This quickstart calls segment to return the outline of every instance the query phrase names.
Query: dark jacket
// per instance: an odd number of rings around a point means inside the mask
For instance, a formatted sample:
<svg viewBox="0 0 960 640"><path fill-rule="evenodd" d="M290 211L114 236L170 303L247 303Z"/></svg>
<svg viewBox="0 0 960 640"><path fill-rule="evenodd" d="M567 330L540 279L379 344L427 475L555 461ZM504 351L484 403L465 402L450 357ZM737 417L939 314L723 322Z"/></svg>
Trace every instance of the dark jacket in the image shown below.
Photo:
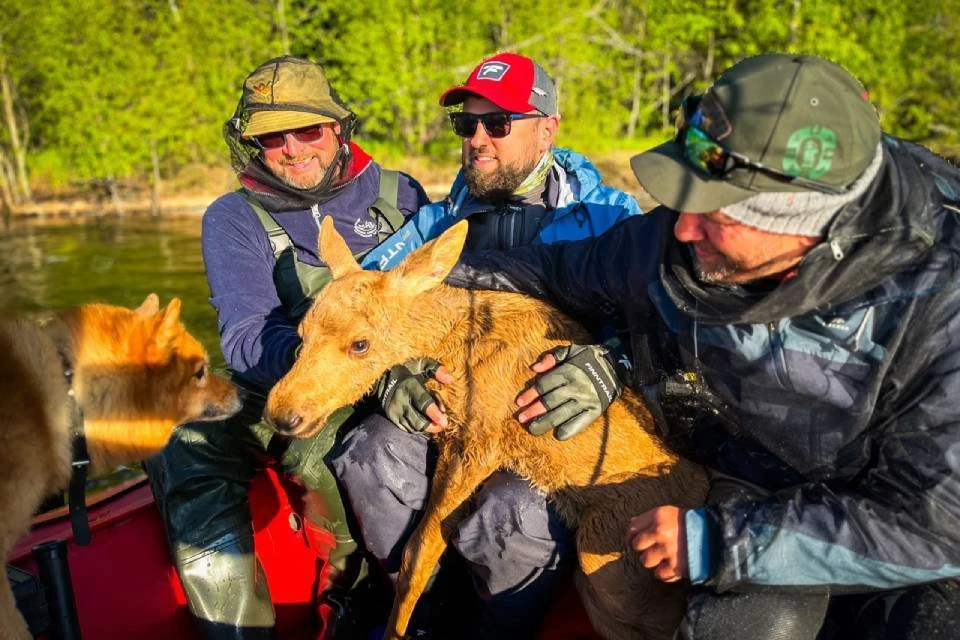
<svg viewBox="0 0 960 640"><path fill-rule="evenodd" d="M615 322L631 335L637 376L630 382L652 402L662 434L675 449L736 480L737 491L715 492L705 513L706 531L687 529L689 540L710 539L712 552L704 575L718 589L752 585L789 585L815 590L890 588L960 575L960 230L960 173L921 147L885 136L883 168L868 193L836 214L824 241L806 254L794 277L765 292L745 287L699 285L691 273L688 249L672 238L677 213L663 209L627 220L596 240L465 258L450 282L516 290L546 297L587 323Z"/></svg>
<svg viewBox="0 0 960 640"><path fill-rule="evenodd" d="M207 208L202 221L202 250L211 296L210 300L218 315L222 351L228 365L246 381L263 388L270 388L292 366L294 350L300 341L296 329L298 319L291 318L283 308L273 278L273 271L276 260L266 232L247 200L237 191L220 197ZM378 242L376 229L371 229L367 209L379 196L380 166L368 159L349 183L339 189L336 195L317 207L320 216L332 216L336 227L353 251L358 254L372 249ZM299 259L308 264L320 265L317 247L319 220L310 209L274 213L274 217L289 235ZM408 216L428 201L420 185L408 175L401 174L397 207Z"/></svg>

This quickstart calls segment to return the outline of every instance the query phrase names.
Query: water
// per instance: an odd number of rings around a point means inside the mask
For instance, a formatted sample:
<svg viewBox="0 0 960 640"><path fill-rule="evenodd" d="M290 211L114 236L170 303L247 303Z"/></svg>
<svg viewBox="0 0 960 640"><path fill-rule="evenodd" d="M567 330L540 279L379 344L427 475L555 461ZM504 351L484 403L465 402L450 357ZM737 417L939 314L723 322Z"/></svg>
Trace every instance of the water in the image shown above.
<svg viewBox="0 0 960 640"><path fill-rule="evenodd" d="M148 216L128 216L39 223L34 221L16 222L0 236L0 312L19 311L38 317L57 309L87 302L102 302L131 307L138 306L150 292L157 293L163 306L174 296L182 299L182 319L189 330L204 344L215 368L222 369L225 365L220 354L215 313L208 303L209 290L206 283L200 249L200 217L152 218Z"/></svg>

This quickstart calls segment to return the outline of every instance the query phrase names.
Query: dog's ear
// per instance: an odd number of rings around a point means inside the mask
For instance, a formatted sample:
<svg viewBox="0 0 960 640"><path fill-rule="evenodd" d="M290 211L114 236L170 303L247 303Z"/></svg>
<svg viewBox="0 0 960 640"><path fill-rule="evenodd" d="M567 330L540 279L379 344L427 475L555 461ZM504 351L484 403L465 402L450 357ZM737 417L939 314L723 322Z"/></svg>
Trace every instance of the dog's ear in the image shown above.
<svg viewBox="0 0 960 640"><path fill-rule="evenodd" d="M468 228L468 221L461 220L435 239L416 250L404 259L390 274L395 284L403 290L406 295L416 295L440 285L455 265L462 251Z"/></svg>
<svg viewBox="0 0 960 640"><path fill-rule="evenodd" d="M181 302L180 298L172 298L162 313L162 318L156 334L156 341L158 346L165 348L176 340L181 332L179 318L180 320Z"/></svg>
<svg viewBox="0 0 960 640"><path fill-rule="evenodd" d="M150 293L139 307L134 310L137 314L148 317L157 314L159 311L159 299L156 293Z"/></svg>
<svg viewBox="0 0 960 640"><path fill-rule="evenodd" d="M360 271L361 268L355 259L346 243L335 227L331 217L327 216L322 220L320 230L318 245L319 254L324 263L330 268L334 280L352 272Z"/></svg>

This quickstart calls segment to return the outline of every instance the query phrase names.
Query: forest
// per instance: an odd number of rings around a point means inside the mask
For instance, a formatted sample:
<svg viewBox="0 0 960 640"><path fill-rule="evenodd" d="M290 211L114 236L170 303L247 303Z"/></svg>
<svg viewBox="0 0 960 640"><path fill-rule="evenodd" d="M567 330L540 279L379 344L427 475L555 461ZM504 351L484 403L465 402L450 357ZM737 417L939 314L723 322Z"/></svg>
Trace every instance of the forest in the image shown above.
<svg viewBox="0 0 960 640"><path fill-rule="evenodd" d="M358 137L365 146L403 156L430 156L450 151L452 137L437 98L447 86L463 81L476 62L498 51L516 51L537 59L553 76L559 88L563 121L560 143L588 153L616 149L640 149L668 136L682 96L704 90L719 73L743 57L768 52L819 54L845 66L864 83L887 132L924 144L949 157L960 156L960 124L956 79L960 77L960 0L727 0L567 0L556 4L527 0L472 2L461 0L218 0L0 0L0 198L4 207L32 200L41 191L67 187L79 192L127 184L156 185L191 168L228 164L220 128L233 112L244 76L263 60L289 53L321 62L340 95L361 119Z"/></svg>

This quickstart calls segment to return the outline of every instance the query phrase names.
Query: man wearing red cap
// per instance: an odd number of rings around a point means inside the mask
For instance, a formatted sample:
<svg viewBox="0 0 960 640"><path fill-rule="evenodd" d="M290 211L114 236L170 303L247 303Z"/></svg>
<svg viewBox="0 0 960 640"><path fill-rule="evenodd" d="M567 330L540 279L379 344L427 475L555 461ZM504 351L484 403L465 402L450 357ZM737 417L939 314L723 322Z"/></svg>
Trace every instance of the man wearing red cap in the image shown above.
<svg viewBox="0 0 960 640"><path fill-rule="evenodd" d="M461 219L470 221L465 251L499 250L596 236L641 210L630 195L603 185L595 168L580 154L552 146L560 124L555 85L543 68L525 56L505 52L479 63L465 82L446 91L439 100L444 107L463 106L449 114L453 130L462 140L462 169L445 200L421 208L404 226L365 257L364 266L385 269L396 265L404 255ZM547 505L545 496L531 489L528 482L510 473L498 473L487 482L476 497L471 512L451 539L451 547L467 561L483 604L480 623L461 619L459 629L439 633L441 637L533 638L558 578L573 560L570 535ZM411 363L393 368L380 384L379 397L389 419L374 414L347 436L331 462L346 491L363 530L366 547L394 574L399 568L402 546L413 529L427 497L433 449L428 433L441 427L446 419L422 384L426 374L444 380L445 370L434 363ZM580 347L566 355L605 366L594 349Z"/></svg>

